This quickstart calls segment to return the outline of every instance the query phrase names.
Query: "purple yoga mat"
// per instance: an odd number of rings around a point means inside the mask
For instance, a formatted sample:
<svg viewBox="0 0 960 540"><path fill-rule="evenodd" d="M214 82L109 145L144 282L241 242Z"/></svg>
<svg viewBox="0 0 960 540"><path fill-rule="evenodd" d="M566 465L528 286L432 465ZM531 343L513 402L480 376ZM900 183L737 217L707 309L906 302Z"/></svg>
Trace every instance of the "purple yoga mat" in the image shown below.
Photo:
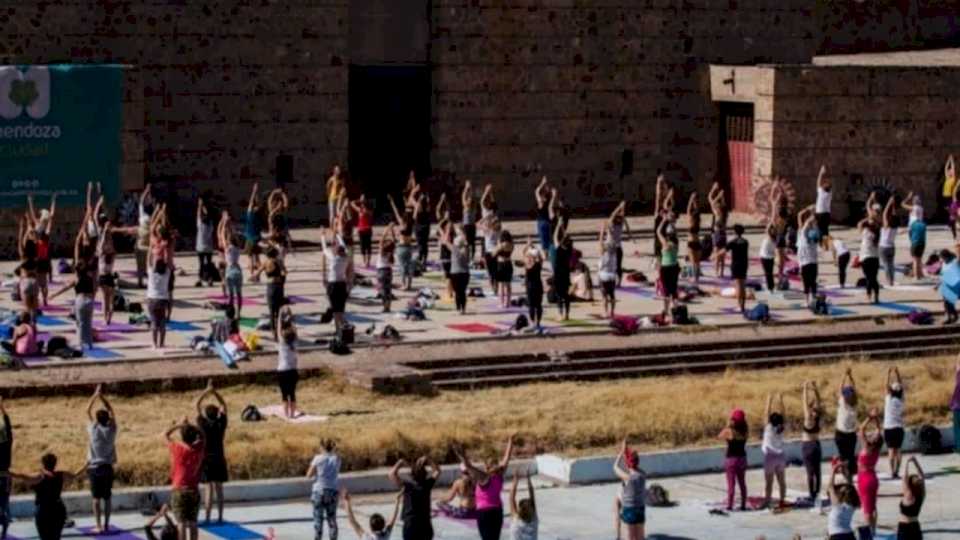
<svg viewBox="0 0 960 540"><path fill-rule="evenodd" d="M106 332L98 332L95 337L97 342L127 341L129 339L121 334Z"/></svg>
<svg viewBox="0 0 960 540"><path fill-rule="evenodd" d="M108 532L96 534L93 527L81 527L77 528L85 537L106 538L120 540L140 540L142 538L128 531L111 526Z"/></svg>
<svg viewBox="0 0 960 540"><path fill-rule="evenodd" d="M208 300L225 304L228 303L229 298L225 296L221 295L209 295L205 298ZM257 300L252 298L244 297L242 304L244 306L252 306L261 305L262 303Z"/></svg>
<svg viewBox="0 0 960 540"><path fill-rule="evenodd" d="M291 304L306 304L315 303L316 300L307 297L294 295L292 296L288 296L287 298Z"/></svg>
<svg viewBox="0 0 960 540"><path fill-rule="evenodd" d="M101 322L94 322L94 329L99 332L108 332L113 333L117 332L121 333L130 332L135 332L146 329L125 323L118 323L114 322L108 325Z"/></svg>

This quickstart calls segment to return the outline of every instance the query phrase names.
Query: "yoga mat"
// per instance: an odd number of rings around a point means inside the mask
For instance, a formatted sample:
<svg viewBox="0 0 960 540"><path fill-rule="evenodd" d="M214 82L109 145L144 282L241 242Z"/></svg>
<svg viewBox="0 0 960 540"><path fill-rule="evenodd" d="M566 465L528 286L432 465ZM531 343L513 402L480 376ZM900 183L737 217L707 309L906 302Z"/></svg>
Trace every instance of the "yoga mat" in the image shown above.
<svg viewBox="0 0 960 540"><path fill-rule="evenodd" d="M84 356L95 359L100 360L104 360L120 358L122 357L122 355L108 349L100 348L95 348L91 349L84 349L83 352Z"/></svg>
<svg viewBox="0 0 960 540"><path fill-rule="evenodd" d="M261 534L246 528L236 523L225 522L220 524L208 524L200 525L200 529L215 536L228 540L256 540L266 538Z"/></svg>
<svg viewBox="0 0 960 540"><path fill-rule="evenodd" d="M204 298L210 301L226 304L229 300L229 297L221 295L209 295ZM251 306L262 305L262 302L252 298L244 297L241 306Z"/></svg>
<svg viewBox="0 0 960 540"><path fill-rule="evenodd" d="M654 298L655 293L652 289L646 288L646 289L640 286L631 286L623 285L617 289L617 292L621 292L638 296L645 298Z"/></svg>
<svg viewBox="0 0 960 540"><path fill-rule="evenodd" d="M856 311L849 309L834 306L830 305L829 308L829 315L834 316L838 316L855 315Z"/></svg>
<svg viewBox="0 0 960 540"><path fill-rule="evenodd" d="M138 328L137 326L125 323L121 323L113 322L108 325L99 321L94 323L94 329L99 332L121 333L128 332L134 332L147 329L145 328Z"/></svg>
<svg viewBox="0 0 960 540"><path fill-rule="evenodd" d="M295 295L290 295L292 296L287 296L287 299L290 304L309 304L316 303L316 301L308 297Z"/></svg>
<svg viewBox="0 0 960 540"><path fill-rule="evenodd" d="M608 326L605 324L599 324L584 320L572 318L565 321L551 318L550 321L555 322L564 327L601 327Z"/></svg>
<svg viewBox="0 0 960 540"><path fill-rule="evenodd" d="M446 326L451 329L467 333L482 334L487 334L492 333L498 330L497 328L488 324L480 323L461 323L457 324L447 324Z"/></svg>
<svg viewBox="0 0 960 540"><path fill-rule="evenodd" d="M105 332L97 332L94 337L95 337L95 342L97 342L127 341L129 339L121 334Z"/></svg>
<svg viewBox="0 0 960 540"><path fill-rule="evenodd" d="M736 315L740 317L744 317L744 320L746 320L743 314L739 310L739 308L727 306L720 308L719 312L729 315ZM769 313L770 320L778 320L782 319L782 316L776 313L771 309ZM751 309L749 306L747 310Z"/></svg>
<svg viewBox="0 0 960 540"><path fill-rule="evenodd" d="M325 415L313 415L301 412L301 415L295 418L291 419L286 418L284 415L283 405L271 405L259 408L262 414L268 416L275 417L286 422L298 424L303 423L317 423L329 421L329 416Z"/></svg>
<svg viewBox="0 0 960 540"><path fill-rule="evenodd" d="M94 527L79 527L75 530L81 531L82 535L87 537L104 538L123 540L141 540L140 536L135 535L128 531L111 526L107 532L97 533L94 532Z"/></svg>
<svg viewBox="0 0 960 540"><path fill-rule="evenodd" d="M198 331L202 328L191 323L180 321L168 321L166 325L168 331L174 331L178 332L183 331Z"/></svg>
<svg viewBox="0 0 960 540"><path fill-rule="evenodd" d="M50 326L61 326L72 325L72 323L64 320L57 317L53 317L45 315L41 315L37 317L37 323L41 325Z"/></svg>
<svg viewBox="0 0 960 540"><path fill-rule="evenodd" d="M42 306L41 311L50 312L64 313L68 313L72 311L71 309L63 306L51 305Z"/></svg>
<svg viewBox="0 0 960 540"><path fill-rule="evenodd" d="M367 324L376 323L380 321L374 318L359 314L355 313L349 313L349 312L345 314L347 320L352 323ZM311 324L317 324L320 322L318 320Z"/></svg>
<svg viewBox="0 0 960 540"><path fill-rule="evenodd" d="M919 309L917 307L893 302L882 302L875 304L878 307L902 313L909 313L914 310Z"/></svg>
<svg viewBox="0 0 960 540"><path fill-rule="evenodd" d="M238 325L243 328L255 329L257 324L259 320L258 318L248 317L241 317L238 322Z"/></svg>

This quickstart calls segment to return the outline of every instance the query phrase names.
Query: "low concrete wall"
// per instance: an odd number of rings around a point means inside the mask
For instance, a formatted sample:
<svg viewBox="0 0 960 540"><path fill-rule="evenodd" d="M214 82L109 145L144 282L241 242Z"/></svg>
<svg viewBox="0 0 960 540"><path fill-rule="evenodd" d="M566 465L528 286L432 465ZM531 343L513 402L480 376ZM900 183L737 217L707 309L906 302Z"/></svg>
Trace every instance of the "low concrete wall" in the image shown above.
<svg viewBox="0 0 960 540"><path fill-rule="evenodd" d="M224 499L231 503L272 501L309 498L313 482L305 478L277 479L229 482L224 485ZM366 494L397 491L388 477L389 468L351 473L345 473L340 476L340 486L351 493ZM170 492L169 486L157 487L133 488L114 490L112 504L114 511L137 511L151 493L161 502L166 502ZM63 499L70 515L88 514L91 510L91 498L89 492L65 492ZM16 518L32 517L34 513L34 499L32 495L20 495L11 498L11 514ZM459 475L459 466L444 466L437 486L449 486ZM511 465L508 472L529 470L536 474L537 460L515 460Z"/></svg>
<svg viewBox="0 0 960 540"><path fill-rule="evenodd" d="M723 470L725 447L712 447L708 448L647 453L640 455L640 467L651 477L662 477L715 472ZM614 456L568 459L553 455L537 456L537 466L538 474L569 485L577 485L618 481L613 472ZM786 447L788 462L802 462L801 440L788 441ZM763 457L759 445L749 445L747 449L749 467L762 467ZM918 446L918 428L910 428L906 431L903 449L907 452L915 451ZM829 460L838 453L832 437L826 436L821 441L824 460ZM944 447L954 447L952 427L941 427Z"/></svg>

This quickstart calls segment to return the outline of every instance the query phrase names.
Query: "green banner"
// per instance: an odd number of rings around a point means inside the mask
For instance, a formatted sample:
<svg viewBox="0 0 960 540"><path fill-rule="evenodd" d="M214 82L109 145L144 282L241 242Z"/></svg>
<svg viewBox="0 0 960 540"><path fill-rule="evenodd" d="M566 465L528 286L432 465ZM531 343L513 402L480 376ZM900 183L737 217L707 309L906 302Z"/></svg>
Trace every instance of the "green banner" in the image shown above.
<svg viewBox="0 0 960 540"><path fill-rule="evenodd" d="M75 206L84 204L86 182L100 182L108 200L118 200L120 189L122 102L123 67L116 65L35 65L31 66L0 66L0 207L19 207L25 204L26 195L34 193L37 204L45 205L53 193L58 193L58 205Z"/></svg>

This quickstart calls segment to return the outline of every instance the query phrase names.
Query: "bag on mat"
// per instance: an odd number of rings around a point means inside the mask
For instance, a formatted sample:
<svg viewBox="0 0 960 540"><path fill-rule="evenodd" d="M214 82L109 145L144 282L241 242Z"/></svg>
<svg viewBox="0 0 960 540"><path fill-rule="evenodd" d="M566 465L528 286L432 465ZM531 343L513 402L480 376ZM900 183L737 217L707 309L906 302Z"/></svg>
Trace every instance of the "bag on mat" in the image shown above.
<svg viewBox="0 0 960 540"><path fill-rule="evenodd" d="M683 325L690 324L690 318L688 312L687 306L683 305L677 305L672 308L671 313L671 318L674 324Z"/></svg>
<svg viewBox="0 0 960 540"><path fill-rule="evenodd" d="M345 355L350 354L351 351L348 345L347 345L338 337L334 337L329 343L328 347L330 352L337 355Z"/></svg>
<svg viewBox="0 0 960 540"><path fill-rule="evenodd" d="M241 414L241 420L247 422L253 422L262 421L263 417L257 407L253 405L247 405L243 410Z"/></svg>
<svg viewBox="0 0 960 540"><path fill-rule="evenodd" d="M812 307L812 312L816 315L829 315L829 305L826 299L825 295L818 294Z"/></svg>
<svg viewBox="0 0 960 540"><path fill-rule="evenodd" d="M669 492L659 484L652 484L647 489L645 500L647 506L656 507L669 507L674 505L669 499Z"/></svg>
<svg viewBox="0 0 960 540"><path fill-rule="evenodd" d="M941 452L942 448L942 436L940 430L933 426L928 424L923 424L919 431L919 442L918 446L921 453L925 455L937 454Z"/></svg>
<svg viewBox="0 0 960 540"><path fill-rule="evenodd" d="M933 323L934 321L933 315L929 312L924 310L913 309L907 316L908 321L913 324L918 325L928 325Z"/></svg>
<svg viewBox="0 0 960 540"><path fill-rule="evenodd" d="M760 303L755 306L744 313L744 317L748 320L760 322L768 322L770 319L769 306L764 303Z"/></svg>

